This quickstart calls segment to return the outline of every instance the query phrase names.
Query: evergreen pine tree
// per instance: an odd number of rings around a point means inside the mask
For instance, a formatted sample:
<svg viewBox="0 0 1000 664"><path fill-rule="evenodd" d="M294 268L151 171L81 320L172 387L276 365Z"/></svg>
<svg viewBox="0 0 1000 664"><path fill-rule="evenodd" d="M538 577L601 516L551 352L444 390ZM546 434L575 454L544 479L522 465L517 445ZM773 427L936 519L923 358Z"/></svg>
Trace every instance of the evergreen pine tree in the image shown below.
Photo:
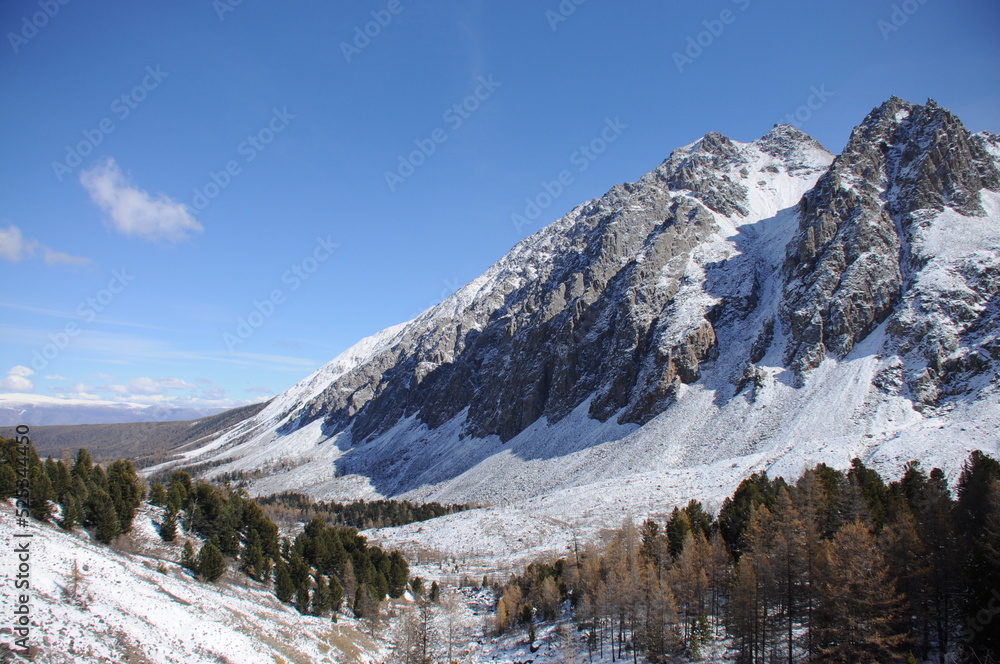
<svg viewBox="0 0 1000 664"><path fill-rule="evenodd" d="M167 497L166 489L162 483L158 481L152 483L149 496L149 502L153 505L162 507L166 507Z"/></svg>
<svg viewBox="0 0 1000 664"><path fill-rule="evenodd" d="M69 468L64 461L60 460L56 463L56 476L53 480L53 488L57 497L62 498L65 494L69 492L72 486L72 479Z"/></svg>
<svg viewBox="0 0 1000 664"><path fill-rule="evenodd" d="M42 466L36 465L29 470L30 486L30 503L29 510L33 518L42 521L47 521L52 517L53 507L49 501L54 497L52 492L51 483Z"/></svg>
<svg viewBox="0 0 1000 664"><path fill-rule="evenodd" d="M68 492L74 496L81 507L81 519L85 518L85 511L83 507L89 495L87 487L83 480L76 476L71 475L71 477Z"/></svg>
<svg viewBox="0 0 1000 664"><path fill-rule="evenodd" d="M330 611L332 604L332 600L329 587L324 575L317 573L315 576L316 586L313 590L311 605L312 614L316 616L322 616Z"/></svg>
<svg viewBox="0 0 1000 664"><path fill-rule="evenodd" d="M296 609L302 614L308 614L310 609L310 595L308 582L304 582L297 587L296 592Z"/></svg>
<svg viewBox="0 0 1000 664"><path fill-rule="evenodd" d="M103 468L99 465L95 465L91 470L89 484L98 487L107 493L108 489L107 476Z"/></svg>
<svg viewBox="0 0 1000 664"><path fill-rule="evenodd" d="M165 511L163 520L160 526L159 533L162 540L166 542L171 542L175 539L177 532L177 513L174 511L169 509Z"/></svg>
<svg viewBox="0 0 1000 664"><path fill-rule="evenodd" d="M43 466L44 472L49 481L53 499L61 494L64 487L57 468L57 464L51 456L47 456Z"/></svg>
<svg viewBox="0 0 1000 664"><path fill-rule="evenodd" d="M965 633L974 652L984 654L990 649L995 657L1000 651L1000 636L995 628L984 629L982 617L997 605L996 593L1000 591L1000 494L1000 462L978 450L972 453L964 466L958 482L958 503L955 510L956 519L964 551L963 559L965 594ZM991 628L1000 618L993 616L990 620Z"/></svg>
<svg viewBox="0 0 1000 664"><path fill-rule="evenodd" d="M303 559L298 550L293 549L290 556L288 570L293 583L297 588L304 585L308 587L309 579L309 567Z"/></svg>
<svg viewBox="0 0 1000 664"><path fill-rule="evenodd" d="M295 586L293 582L286 563L280 559L276 562L274 574L275 578L274 583L275 594L279 601L286 603L291 600L295 592Z"/></svg>
<svg viewBox="0 0 1000 664"><path fill-rule="evenodd" d="M16 472L12 466L6 463L0 463L0 500L15 497L17 490L17 477Z"/></svg>
<svg viewBox="0 0 1000 664"><path fill-rule="evenodd" d="M692 499L683 510L687 513L690 525L693 531L700 531L707 539L711 534L712 517L705 511L703 506L699 501Z"/></svg>
<svg viewBox="0 0 1000 664"><path fill-rule="evenodd" d="M433 603L437 603L439 598L440 592L440 588L438 583L435 579L432 583L429 596L429 600Z"/></svg>
<svg viewBox="0 0 1000 664"><path fill-rule="evenodd" d="M340 582L335 575L329 578L330 609L333 614L333 619L336 620L336 616L343 603L344 590Z"/></svg>
<svg viewBox="0 0 1000 664"><path fill-rule="evenodd" d="M259 580L264 579L264 555L260 543L260 538L256 530L251 529L247 537L247 541L241 553L240 558L241 568L249 577Z"/></svg>
<svg viewBox="0 0 1000 664"><path fill-rule="evenodd" d="M80 523L82 517L79 503L75 496L71 493L67 493L62 504L62 517L59 524L64 530L71 530Z"/></svg>
<svg viewBox="0 0 1000 664"><path fill-rule="evenodd" d="M399 551L392 551L389 555L389 572L387 577L388 587L388 594L394 598L398 598L402 596L405 591L409 575L409 569L408 564Z"/></svg>
<svg viewBox="0 0 1000 664"><path fill-rule="evenodd" d="M187 569L193 572L197 572L198 565L195 552L193 546L190 541L185 541L182 551L180 562L183 568Z"/></svg>
<svg viewBox="0 0 1000 664"><path fill-rule="evenodd" d="M86 449L81 448L78 451L75 462L71 471L72 475L81 479L85 485L89 480L93 466L92 458Z"/></svg>
<svg viewBox="0 0 1000 664"><path fill-rule="evenodd" d="M94 531L94 536L99 542L110 543L120 532L117 516L113 505L107 493L102 489L95 486L88 499L88 512Z"/></svg>
<svg viewBox="0 0 1000 664"><path fill-rule="evenodd" d="M682 511L674 508L667 525L667 534L668 550L671 556L675 557L679 556L683 548L685 539L691 531L691 525L689 517L686 511Z"/></svg>
<svg viewBox="0 0 1000 664"><path fill-rule="evenodd" d="M201 575L203 579L209 582L213 582L219 579L225 571L227 566L224 557L218 548L211 541L207 541L202 547L198 555L197 564L197 572Z"/></svg>

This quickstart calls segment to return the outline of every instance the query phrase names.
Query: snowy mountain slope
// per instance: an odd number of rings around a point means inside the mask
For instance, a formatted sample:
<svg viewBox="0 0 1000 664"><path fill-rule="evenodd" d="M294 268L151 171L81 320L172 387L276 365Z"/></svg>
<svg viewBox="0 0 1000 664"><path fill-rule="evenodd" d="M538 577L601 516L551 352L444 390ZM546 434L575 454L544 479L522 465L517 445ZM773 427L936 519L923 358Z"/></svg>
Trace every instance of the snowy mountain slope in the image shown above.
<svg viewBox="0 0 1000 664"><path fill-rule="evenodd" d="M184 463L216 476L247 480L254 494L294 489L325 498L391 496L495 505L441 519L439 531L497 532L469 544L497 555L532 547L512 536L530 514L546 516L536 539L555 544L581 529L596 532L629 514L652 513L693 496L717 504L749 471L765 469L792 477L819 460L842 466L857 455L893 476L912 457L955 474L971 448L1000 453L997 361L1000 357L996 296L1000 288L1000 149L994 134L970 134L953 115L931 102L921 107L893 98L868 115L836 158L799 130L778 125L757 141L743 144L713 133L679 150L636 183L619 185L526 239L477 279L422 316L361 343L348 361L337 360L204 448L190 451ZM383 535L390 538L435 540L430 528L407 527Z"/></svg>
<svg viewBox="0 0 1000 664"><path fill-rule="evenodd" d="M195 581L179 568L180 545L161 542L152 522L160 510L146 507L137 515L132 533L126 538L130 553L116 552L103 545L93 543L78 529L73 534L33 521L16 532L31 534L32 634L28 641L40 650L34 661L82 664L110 662L143 662L151 664L187 664L206 663L273 664L277 662L375 662L384 659L386 648L359 631L355 620L344 616L337 625L328 618L303 617L292 607L278 603L270 589L230 570L217 585ZM7 501L1 501L0 538L14 542L13 509ZM74 594L68 576L74 561L86 577ZM5 594L0 601L0 610L12 616L14 595ZM161 562L166 572L156 571Z"/></svg>

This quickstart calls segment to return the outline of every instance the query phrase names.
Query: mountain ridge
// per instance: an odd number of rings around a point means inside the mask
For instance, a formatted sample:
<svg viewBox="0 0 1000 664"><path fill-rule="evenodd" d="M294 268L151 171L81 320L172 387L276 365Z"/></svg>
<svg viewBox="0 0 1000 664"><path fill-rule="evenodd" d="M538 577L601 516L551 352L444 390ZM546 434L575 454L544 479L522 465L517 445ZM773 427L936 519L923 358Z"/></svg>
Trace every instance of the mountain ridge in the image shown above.
<svg viewBox="0 0 1000 664"><path fill-rule="evenodd" d="M997 142L992 134L970 134L954 116L931 101L921 107L893 97L870 114L836 157L798 129L778 124L755 142L740 143L713 132L677 150L638 181L615 186L522 241L480 276L413 320L370 337L204 447L187 453L182 465L212 466L206 474L243 478L253 494L294 488L328 500L385 496L512 505L545 503L549 515L603 521L655 498L724 495L747 473L764 468L796 474L811 461L845 465L856 455L877 466L923 458L953 474L970 449L999 447L990 423L997 422L995 296L1000 285L1000 207ZM962 235L964 244L952 252L948 239ZM620 494L595 502L600 491Z"/></svg>

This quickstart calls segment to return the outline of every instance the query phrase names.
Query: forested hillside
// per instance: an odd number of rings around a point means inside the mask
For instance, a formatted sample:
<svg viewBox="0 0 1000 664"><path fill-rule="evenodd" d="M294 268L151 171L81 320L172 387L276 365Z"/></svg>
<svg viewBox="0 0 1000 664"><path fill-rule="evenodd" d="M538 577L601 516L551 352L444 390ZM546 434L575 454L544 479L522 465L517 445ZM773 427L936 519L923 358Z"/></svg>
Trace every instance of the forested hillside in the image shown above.
<svg viewBox="0 0 1000 664"><path fill-rule="evenodd" d="M155 481L148 492L148 503L164 509L158 534L167 543L187 533L180 563L191 572L192 581L216 582L230 566L258 582L271 583L279 601L293 603L300 612L319 616L337 613L343 604L361 618L376 615L385 597L401 597L409 580L409 565L398 551L388 552L370 544L352 528L327 525L325 517L317 515L293 537L280 535L279 528L265 513L263 508L242 491L194 481L186 471L173 472L167 485ZM128 460L114 460L106 469L94 463L88 451L80 448L72 465L49 457L42 462L31 445L19 445L17 439L0 439L0 499L23 497L19 492L19 467L30 490L29 514L38 521L55 520L65 531L85 527L97 541L108 544L130 531L136 511L147 497L146 486Z"/></svg>
<svg viewBox="0 0 1000 664"><path fill-rule="evenodd" d="M856 458L847 473L819 464L791 483L759 473L743 481L713 520L696 500L673 512L666 524L649 519L637 528L628 522L605 545L580 548L567 558L532 565L502 588L495 615L498 632L525 628L532 639L536 622L555 619L563 602L568 602L593 654L632 659L640 652L651 662L666 662L683 655L694 661L713 644L726 643L731 657L740 663L787 662L997 662L1000 655L1000 630L996 622L1000 600L1000 462L976 451L966 462L954 497L941 470L926 471L912 461L898 480L888 483Z"/></svg>
<svg viewBox="0 0 1000 664"><path fill-rule="evenodd" d="M256 502L276 521L308 521L315 515L321 515L336 525L365 529L399 526L459 512L473 507L459 504L443 505L437 502L417 503L401 500L354 501L345 503L318 501L309 496L293 492L285 492L256 498Z"/></svg>

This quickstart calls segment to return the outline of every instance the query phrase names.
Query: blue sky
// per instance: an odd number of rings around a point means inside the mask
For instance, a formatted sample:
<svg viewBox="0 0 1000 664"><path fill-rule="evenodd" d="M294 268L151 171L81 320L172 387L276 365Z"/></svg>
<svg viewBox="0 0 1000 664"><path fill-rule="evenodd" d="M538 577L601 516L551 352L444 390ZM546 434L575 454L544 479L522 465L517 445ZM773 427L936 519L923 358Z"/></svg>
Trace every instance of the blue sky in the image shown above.
<svg viewBox="0 0 1000 664"><path fill-rule="evenodd" d="M835 152L866 113L893 94L918 103L930 98L957 113L971 130L1000 131L1000 5L993 0L945 2L941 0L806 2L737 0L609 3L596 0L513 2L385 0L344 3L246 0L118 1L10 0L0 7L0 115L0 385L0 392L197 405L236 405L279 393L359 339L417 314L480 273L524 236L619 182L635 180L678 148L713 130L749 142L778 122L793 122ZM551 199L540 194L564 169L573 175Z"/></svg>

